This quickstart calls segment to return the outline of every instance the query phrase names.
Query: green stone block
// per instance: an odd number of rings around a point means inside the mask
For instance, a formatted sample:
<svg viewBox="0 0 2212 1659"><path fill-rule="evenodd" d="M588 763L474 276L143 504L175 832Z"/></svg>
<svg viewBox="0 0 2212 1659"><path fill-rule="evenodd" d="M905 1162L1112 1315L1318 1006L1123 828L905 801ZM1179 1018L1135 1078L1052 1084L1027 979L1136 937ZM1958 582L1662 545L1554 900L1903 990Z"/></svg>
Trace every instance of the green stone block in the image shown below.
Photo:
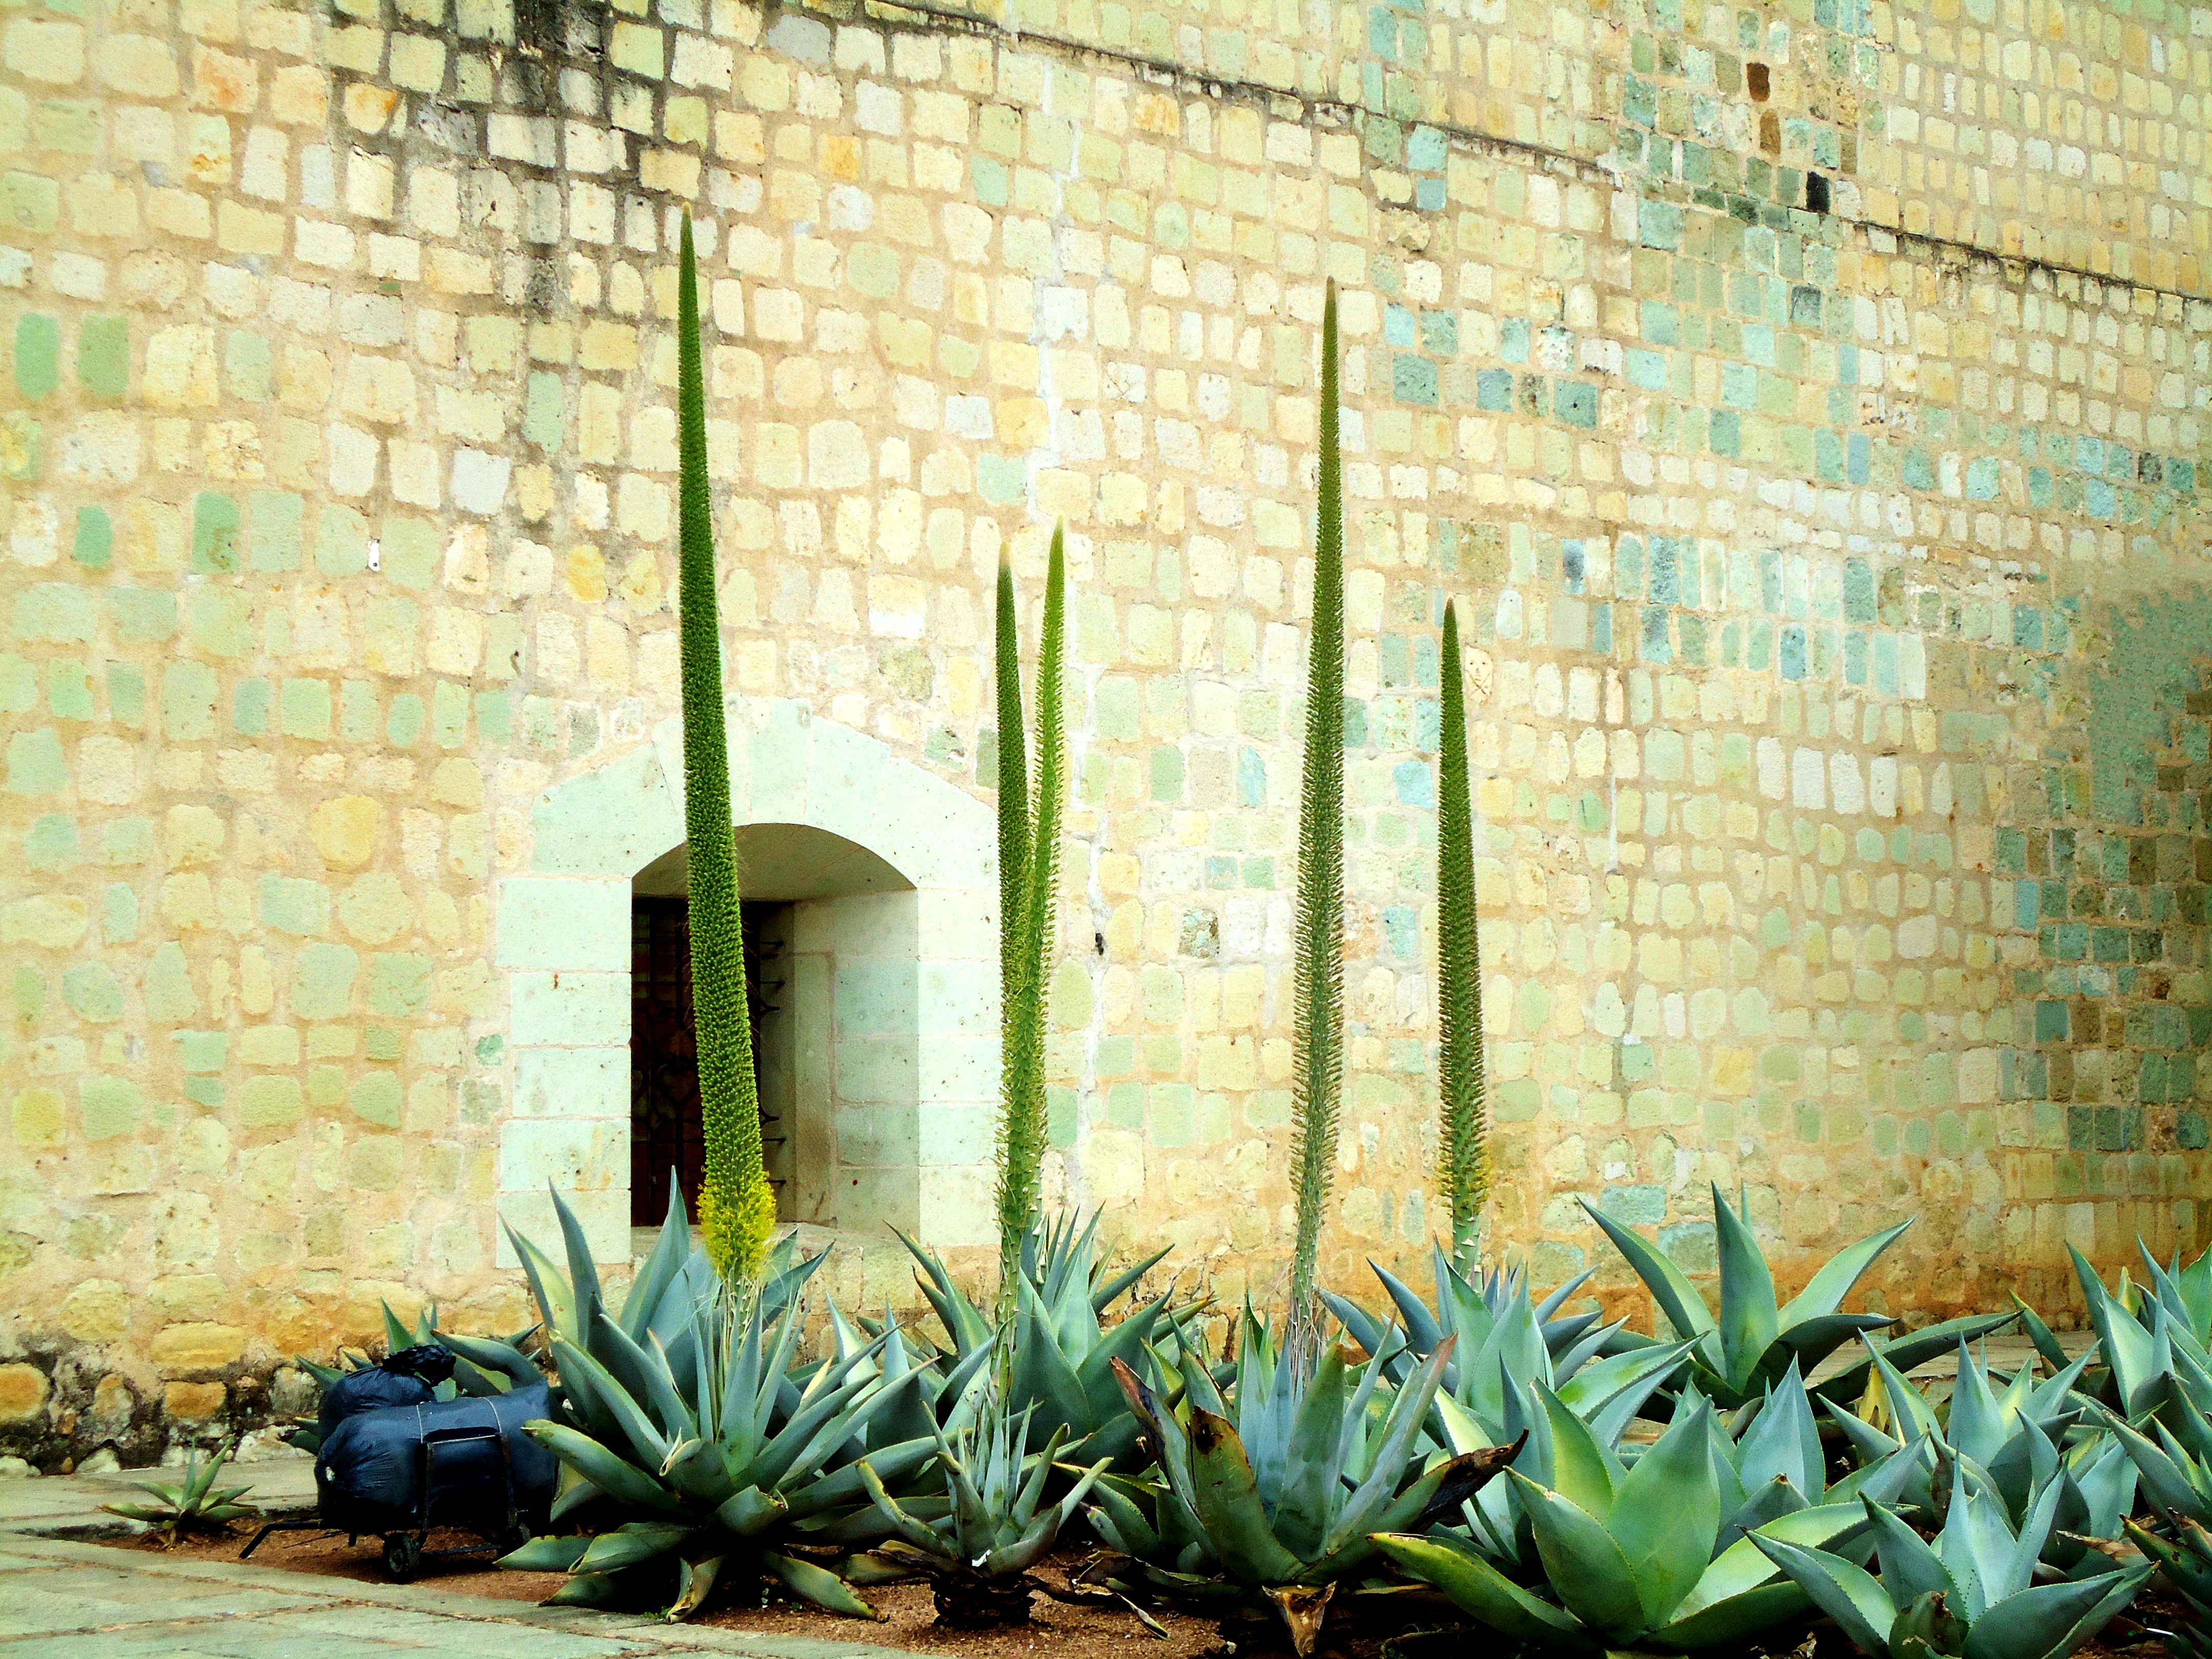
<svg viewBox="0 0 2212 1659"><path fill-rule="evenodd" d="M11 653L0 653L0 713L23 714L34 708L39 699L39 676L33 665L23 656Z"/></svg>
<svg viewBox="0 0 2212 1659"><path fill-rule="evenodd" d="M246 655L252 649L252 605L249 595L233 589L202 585L187 589L186 629L189 642L217 656L234 657Z"/></svg>
<svg viewBox="0 0 2212 1659"><path fill-rule="evenodd" d="M108 1139L128 1134L137 1127L143 1102L138 1085L125 1079L100 1076L85 1079L79 1090L80 1114L87 1141Z"/></svg>
<svg viewBox="0 0 2212 1659"><path fill-rule="evenodd" d="M471 701L465 688L453 682L440 680L434 688L431 707L431 731L434 742L441 748L455 748L466 742Z"/></svg>
<svg viewBox="0 0 2212 1659"><path fill-rule="evenodd" d="M40 401L52 394L59 386L59 325L53 317L40 313L27 313L18 319L14 346L14 377L18 393L27 401Z"/></svg>
<svg viewBox="0 0 2212 1659"><path fill-rule="evenodd" d="M368 528L366 520L352 508L344 506L325 505L319 509L316 526L315 562L319 574L334 579L356 574L366 569Z"/></svg>
<svg viewBox="0 0 2212 1659"><path fill-rule="evenodd" d="M100 927L102 943L111 945L129 942L136 939L139 926L139 903L136 891L128 884L114 883L106 886L102 891Z"/></svg>
<svg viewBox="0 0 2212 1659"><path fill-rule="evenodd" d="M206 664L187 659L173 660L163 672L161 696L162 722L165 733L174 742L204 741L215 732L217 683L215 671Z"/></svg>
<svg viewBox="0 0 2212 1659"><path fill-rule="evenodd" d="M364 1075L356 1082L349 1096L349 1109L364 1120L395 1129L401 1126L402 1089L398 1074L389 1072L374 1072Z"/></svg>
<svg viewBox="0 0 2212 1659"><path fill-rule="evenodd" d="M239 563L237 540L242 520L238 502L228 495L217 491L201 491L195 499L190 567L195 574L226 574L236 570Z"/></svg>
<svg viewBox="0 0 2212 1659"><path fill-rule="evenodd" d="M199 1012L199 994L192 990L192 972L184 958L184 948L173 939L155 947L154 957L146 966L146 1017L161 1025L193 1018Z"/></svg>
<svg viewBox="0 0 2212 1659"><path fill-rule="evenodd" d="M302 556L303 501L300 495L287 492L259 491L250 495L247 501L248 542L253 569L267 572L289 571L299 568Z"/></svg>
<svg viewBox="0 0 2212 1659"><path fill-rule="evenodd" d="M220 1109L224 1101L224 1088L220 1078L207 1076L188 1076L184 1080L184 1094L188 1101L210 1111Z"/></svg>
<svg viewBox="0 0 2212 1659"><path fill-rule="evenodd" d="M19 964L15 971L13 981L13 1001L19 1019L27 1022L38 1020L44 1010L46 996L46 983L43 976L36 969L26 964Z"/></svg>
<svg viewBox="0 0 2212 1659"><path fill-rule="evenodd" d="M43 814L34 819L24 839L24 857L32 868L49 872L64 870L74 866L82 857L78 821L71 814Z"/></svg>
<svg viewBox="0 0 2212 1659"><path fill-rule="evenodd" d="M152 819L140 816L113 819L101 828L100 856L102 862L109 865L143 864L151 861L155 847Z"/></svg>
<svg viewBox="0 0 2212 1659"><path fill-rule="evenodd" d="M350 743L369 743L375 739L379 710L377 689L365 681L348 680L341 684L338 724L341 738Z"/></svg>
<svg viewBox="0 0 2212 1659"><path fill-rule="evenodd" d="M474 714L480 741L495 745L504 745L510 741L512 723L509 696L503 691L477 692L474 698Z"/></svg>
<svg viewBox="0 0 2212 1659"><path fill-rule="evenodd" d="M394 746L402 749L411 748L421 739L426 723L425 709L420 696L412 692L403 692L393 696L386 719L386 728L387 740Z"/></svg>
<svg viewBox="0 0 2212 1659"><path fill-rule="evenodd" d="M425 589L434 577L441 555L438 526L429 520L394 515L386 519L381 535L381 572L388 580L399 586L413 590Z"/></svg>
<svg viewBox="0 0 2212 1659"><path fill-rule="evenodd" d="M566 428L565 389L562 375L542 371L532 373L528 379L522 428L525 440L540 447L550 449L561 446Z"/></svg>
<svg viewBox="0 0 2212 1659"><path fill-rule="evenodd" d="M160 589L119 586L108 590L108 611L118 644L145 645L163 642L173 636L177 627L177 601L174 592Z"/></svg>
<svg viewBox="0 0 2212 1659"><path fill-rule="evenodd" d="M330 684L319 678L298 678L284 680L280 695L280 723L284 735L309 739L326 739L331 732L332 702Z"/></svg>
<svg viewBox="0 0 2212 1659"><path fill-rule="evenodd" d="M233 691L232 728L239 735L259 738L268 734L272 690L270 683L266 678L255 678L240 682Z"/></svg>
<svg viewBox="0 0 2212 1659"><path fill-rule="evenodd" d="M33 133L36 143L44 149L88 155L97 155L101 146L102 130L101 106L84 100L42 100L34 115Z"/></svg>
<svg viewBox="0 0 2212 1659"><path fill-rule="evenodd" d="M347 1073L343 1067L333 1065L322 1065L310 1067L307 1086L308 1104L319 1109L334 1107L344 1102L347 1092Z"/></svg>
<svg viewBox="0 0 2212 1659"><path fill-rule="evenodd" d="M107 702L112 720L130 727L143 726L145 717L145 681L142 671L133 665L112 663L106 668Z"/></svg>
<svg viewBox="0 0 2212 1659"><path fill-rule="evenodd" d="M300 1079L288 1075L263 1074L247 1078L239 1091L240 1127L248 1129L281 1127L297 1123L305 1115L306 1103Z"/></svg>
<svg viewBox="0 0 2212 1659"><path fill-rule="evenodd" d="M95 592L70 583L51 582L32 584L17 592L10 614L10 631L18 639L58 643L88 643L96 637L98 628Z"/></svg>
<svg viewBox="0 0 2212 1659"><path fill-rule="evenodd" d="M89 568L106 568L111 561L112 538L111 520L104 508L97 506L83 506L77 509L71 556L79 563Z"/></svg>
<svg viewBox="0 0 2212 1659"><path fill-rule="evenodd" d="M364 1034L363 1050L365 1057L372 1060L396 1061L401 1057L402 1045L399 1033L392 1027L380 1024L368 1026Z"/></svg>
<svg viewBox="0 0 2212 1659"><path fill-rule="evenodd" d="M295 1017L308 1019L333 1019L345 1017L350 1007L352 987L359 969L359 956L349 947L330 944L313 944L302 948L295 962L289 1005Z"/></svg>
<svg viewBox="0 0 2212 1659"><path fill-rule="evenodd" d="M1183 1084L1162 1084L1151 1086L1149 1102L1152 1145L1167 1151L1190 1146L1198 1140L1196 1095L1192 1086Z"/></svg>
<svg viewBox="0 0 2212 1659"><path fill-rule="evenodd" d="M51 710L58 718L85 721L94 720L97 710L89 669L82 661L73 658L58 658L50 663L48 670L48 701Z"/></svg>
<svg viewBox="0 0 2212 1659"><path fill-rule="evenodd" d="M129 327L126 317L103 313L87 317L80 325L77 352L77 372L80 386L91 396L120 399L128 391L130 371Z"/></svg>
<svg viewBox="0 0 2212 1659"><path fill-rule="evenodd" d="M271 395L271 353L268 339L246 331L233 330L226 337L224 356L225 375L233 396L249 402L265 402Z"/></svg>
<svg viewBox="0 0 2212 1659"><path fill-rule="evenodd" d="M9 739L6 793L21 795L36 795L62 793L69 780L61 745L55 730L51 727L14 732Z"/></svg>
<svg viewBox="0 0 2212 1659"><path fill-rule="evenodd" d="M308 878L266 874L261 878L258 889L260 917L264 928L302 936L321 936L329 931L331 904L330 890L322 883Z"/></svg>
<svg viewBox="0 0 2212 1659"><path fill-rule="evenodd" d="M102 962L74 964L63 975L64 1000L82 1018L92 1023L107 1023L121 1018L124 1009L124 992L113 972Z"/></svg>
<svg viewBox="0 0 2212 1659"><path fill-rule="evenodd" d="M428 1006L432 965L430 957L413 952L378 953L370 958L368 992L368 1012L374 1016L401 1019L417 1018Z"/></svg>
<svg viewBox="0 0 2212 1659"><path fill-rule="evenodd" d="M901 274L899 256L893 251L879 245L863 243L855 245L847 255L846 270L848 283L854 289L870 297L888 300L897 296Z"/></svg>

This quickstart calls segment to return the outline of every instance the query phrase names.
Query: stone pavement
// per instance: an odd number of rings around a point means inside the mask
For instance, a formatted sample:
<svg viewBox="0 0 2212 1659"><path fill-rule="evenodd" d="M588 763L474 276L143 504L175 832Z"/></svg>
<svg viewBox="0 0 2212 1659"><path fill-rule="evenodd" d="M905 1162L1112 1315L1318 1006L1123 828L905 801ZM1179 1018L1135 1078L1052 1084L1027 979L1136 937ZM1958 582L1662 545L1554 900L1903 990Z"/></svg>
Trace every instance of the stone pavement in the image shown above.
<svg viewBox="0 0 2212 1659"><path fill-rule="evenodd" d="M141 1469L106 1475L0 1481L0 1659L378 1659L403 1655L474 1659L505 1649L532 1659L600 1659L723 1653L769 1659L915 1659L871 1642L758 1636L661 1623L649 1619L454 1595L430 1583L389 1585L300 1574L257 1564L176 1559L52 1534L109 1522L98 1505L125 1497L132 1481L174 1473ZM249 1466L257 1498L271 1514L304 1506L312 1495L312 1465L303 1460Z"/></svg>

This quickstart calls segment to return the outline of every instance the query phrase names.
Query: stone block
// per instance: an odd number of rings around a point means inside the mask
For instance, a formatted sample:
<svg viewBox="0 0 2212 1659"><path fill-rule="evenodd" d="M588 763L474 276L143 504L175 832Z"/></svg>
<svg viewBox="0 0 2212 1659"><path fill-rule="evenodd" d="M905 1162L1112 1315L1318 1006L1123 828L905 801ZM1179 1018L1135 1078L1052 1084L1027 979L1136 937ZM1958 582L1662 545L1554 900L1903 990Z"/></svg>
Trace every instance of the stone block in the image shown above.
<svg viewBox="0 0 2212 1659"><path fill-rule="evenodd" d="M654 750L645 748L581 775L539 799L532 808L532 869L539 873L630 877L685 838L681 818Z"/></svg>
<svg viewBox="0 0 2212 1659"><path fill-rule="evenodd" d="M626 1107L620 1119L531 1118L511 1121L501 1137L499 1157L500 1189L505 1193L531 1192L551 1183L562 1193L628 1189L629 1127Z"/></svg>
<svg viewBox="0 0 2212 1659"><path fill-rule="evenodd" d="M536 1048L518 1046L515 1051L514 1109L527 1117L618 1120L627 1125L630 1110L630 1052L628 1048Z"/></svg>
<svg viewBox="0 0 2212 1659"><path fill-rule="evenodd" d="M630 1197L625 1182L622 1187L601 1191L579 1191L562 1186L560 1195L580 1224L595 1262L627 1264L630 1260ZM496 1262L501 1270L511 1273L521 1266L505 1231L509 1226L541 1249L561 1259L562 1235L549 1193L540 1185L530 1190L501 1190L496 1197L497 1211L502 1224L496 1248Z"/></svg>
<svg viewBox="0 0 2212 1659"><path fill-rule="evenodd" d="M518 972L510 976L509 1040L518 1045L579 1045L586 1047L618 1047L627 1042L630 1030L632 983L629 973L592 973L570 970L559 973Z"/></svg>
<svg viewBox="0 0 2212 1659"><path fill-rule="evenodd" d="M631 948L630 886L628 880L511 877L498 883L496 965L503 968L625 971L629 964Z"/></svg>

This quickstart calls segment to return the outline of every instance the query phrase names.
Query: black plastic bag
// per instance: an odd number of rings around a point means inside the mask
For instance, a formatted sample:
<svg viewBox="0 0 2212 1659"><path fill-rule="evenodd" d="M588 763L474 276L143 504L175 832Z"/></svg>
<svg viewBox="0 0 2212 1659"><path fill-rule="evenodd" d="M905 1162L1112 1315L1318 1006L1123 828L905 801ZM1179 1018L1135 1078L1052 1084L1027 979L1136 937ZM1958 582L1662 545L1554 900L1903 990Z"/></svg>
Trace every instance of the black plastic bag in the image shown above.
<svg viewBox="0 0 2212 1659"><path fill-rule="evenodd" d="M452 1376L455 1361L452 1352L431 1343L402 1350L374 1366L348 1373L325 1389L318 1410L318 1433L325 1443L339 1424L361 1413L392 1407L409 1407L429 1403L434 1398L434 1386Z"/></svg>
<svg viewBox="0 0 2212 1659"><path fill-rule="evenodd" d="M464 1528L491 1538L507 1528L510 1504L520 1522L535 1530L545 1525L559 1474L556 1459L521 1432L522 1425L550 1415L550 1388L540 1382L501 1395L372 1410L347 1418L324 1442L315 1463L321 1521L325 1526L353 1534L381 1533L431 1525Z"/></svg>

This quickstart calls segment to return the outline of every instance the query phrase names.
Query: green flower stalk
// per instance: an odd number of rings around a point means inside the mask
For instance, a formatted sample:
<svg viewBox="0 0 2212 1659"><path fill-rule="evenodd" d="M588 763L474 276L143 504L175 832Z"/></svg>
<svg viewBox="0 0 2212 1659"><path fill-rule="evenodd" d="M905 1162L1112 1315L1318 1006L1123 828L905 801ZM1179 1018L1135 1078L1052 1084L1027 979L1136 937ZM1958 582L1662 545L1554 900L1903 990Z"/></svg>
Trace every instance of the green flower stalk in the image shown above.
<svg viewBox="0 0 2212 1659"><path fill-rule="evenodd" d="M1483 1061L1478 923L1462 662L1455 605L1447 601L1443 623L1438 849L1440 1086L1441 1100L1440 1173L1449 1206L1455 1259L1471 1261L1478 1249L1481 1219L1491 1183Z"/></svg>
<svg viewBox="0 0 2212 1659"><path fill-rule="evenodd" d="M775 1201L763 1163L757 1080L749 1021L728 770L704 417L699 311L692 229L687 216L682 229L678 297L679 556L678 612L690 887L690 932L704 1152L699 1217L706 1255L726 1285L742 1297L757 1286L775 1222Z"/></svg>
<svg viewBox="0 0 2212 1659"><path fill-rule="evenodd" d="M1341 480L1338 400L1338 326L1334 281L1327 289L1322 330L1318 507L1299 831L1293 1006L1293 1180L1297 1221L1291 1295L1292 1330L1311 1332L1318 1237L1334 1160L1342 1082L1343 776L1345 678Z"/></svg>
<svg viewBox="0 0 2212 1659"><path fill-rule="evenodd" d="M1064 526L1056 526L1049 550L1037 687L1036 785L1030 793L1015 598L1011 569L1002 562L998 587L996 655L999 763L998 799L1001 915L1000 945L1002 1073L997 1201L1000 1244L1000 1305L1002 1316L1012 1316L1018 1285L1024 1243L1042 1221L1042 1163L1048 1135L1045 1070L1045 963L1052 942L1065 774L1064 678L1065 587Z"/></svg>

